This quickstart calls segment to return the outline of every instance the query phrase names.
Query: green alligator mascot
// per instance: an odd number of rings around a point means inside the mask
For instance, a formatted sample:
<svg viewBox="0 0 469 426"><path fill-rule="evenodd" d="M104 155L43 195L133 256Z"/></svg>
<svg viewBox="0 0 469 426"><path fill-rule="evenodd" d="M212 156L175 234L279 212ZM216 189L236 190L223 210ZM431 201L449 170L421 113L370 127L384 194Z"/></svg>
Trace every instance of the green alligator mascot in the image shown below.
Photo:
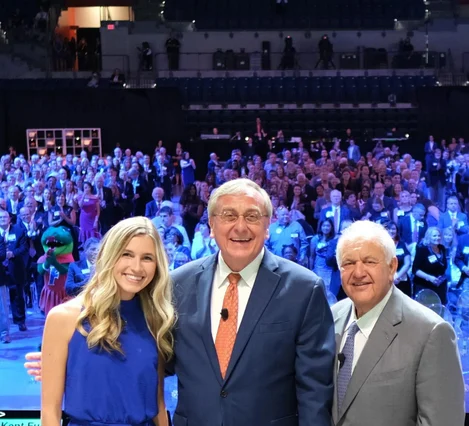
<svg viewBox="0 0 469 426"><path fill-rule="evenodd" d="M66 300L65 284L70 263L75 262L72 254L73 250L73 239L70 230L64 227L48 227L42 236L41 241L45 254L38 259L38 272L44 276L44 286L40 295L39 306L42 311L47 315L52 308L62 303Z"/></svg>

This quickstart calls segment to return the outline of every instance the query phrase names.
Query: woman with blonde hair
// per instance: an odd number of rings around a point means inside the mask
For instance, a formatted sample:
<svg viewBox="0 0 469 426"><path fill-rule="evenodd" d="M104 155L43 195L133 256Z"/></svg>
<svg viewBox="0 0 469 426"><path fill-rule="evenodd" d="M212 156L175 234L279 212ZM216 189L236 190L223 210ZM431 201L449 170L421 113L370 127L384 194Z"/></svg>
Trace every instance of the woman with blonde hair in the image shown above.
<svg viewBox="0 0 469 426"><path fill-rule="evenodd" d="M447 260L446 249L442 242L442 231L436 227L429 227L426 232L421 244L417 246L413 267L412 271L414 275L414 292L416 295L420 289L430 289L437 293L443 305L447 304L447 279L446 275L447 265Z"/></svg>
<svg viewBox="0 0 469 426"><path fill-rule="evenodd" d="M78 297L52 309L47 316L42 345L42 394L41 421L43 426L60 426L62 413L62 401L71 426L122 424L148 426L154 424L168 426L163 389L165 364L173 355L173 338L171 332L175 319L175 314L172 304L172 292L166 257L161 239L151 221L143 216L122 220L108 232L102 241L95 266L95 274Z"/></svg>

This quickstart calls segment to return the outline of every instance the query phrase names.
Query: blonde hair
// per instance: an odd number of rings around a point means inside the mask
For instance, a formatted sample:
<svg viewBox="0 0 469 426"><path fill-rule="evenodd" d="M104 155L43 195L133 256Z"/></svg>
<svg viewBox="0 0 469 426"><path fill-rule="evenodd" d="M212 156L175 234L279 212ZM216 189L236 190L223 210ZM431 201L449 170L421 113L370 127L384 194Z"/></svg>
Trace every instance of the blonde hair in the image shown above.
<svg viewBox="0 0 469 426"><path fill-rule="evenodd" d="M77 329L87 340L88 348L99 346L108 352L117 351L122 353L119 337L123 329L123 321L119 315L120 299L117 283L113 274L114 267L132 238L136 236L145 235L151 237L155 245L156 259L157 266L155 275L151 281L143 290L138 293L147 325L150 332L156 341L159 352L167 362L173 354L173 343L172 328L175 321L175 312L172 302L172 284L170 279L167 258L159 235L151 221L144 217L135 217L121 221L110 229L102 241L97 258L95 273L85 288L82 293L84 307L77 320ZM90 323L90 331L85 331L84 322Z"/></svg>
<svg viewBox="0 0 469 426"><path fill-rule="evenodd" d="M227 182L214 190L211 194L208 205L208 213L211 218L215 213L216 205L219 198L226 195L242 195L252 193L253 191L258 193L262 199L269 219L272 217L273 209L270 197L265 190L261 188L258 184L249 179L239 178Z"/></svg>
<svg viewBox="0 0 469 426"><path fill-rule="evenodd" d="M431 234L436 231L439 233L441 239L443 237L443 233L441 229L435 226L432 226L427 229L424 236L422 240L422 245L429 246L431 245L430 241L431 239ZM443 241L441 241L440 244L443 244Z"/></svg>

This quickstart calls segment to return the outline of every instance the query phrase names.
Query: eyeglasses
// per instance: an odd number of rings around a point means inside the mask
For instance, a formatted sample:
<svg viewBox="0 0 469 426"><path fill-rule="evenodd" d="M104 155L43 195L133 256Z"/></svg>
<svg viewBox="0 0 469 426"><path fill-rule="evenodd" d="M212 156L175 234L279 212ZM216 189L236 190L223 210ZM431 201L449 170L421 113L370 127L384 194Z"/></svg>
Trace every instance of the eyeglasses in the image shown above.
<svg viewBox="0 0 469 426"><path fill-rule="evenodd" d="M254 224L259 223L262 217L268 217L268 215L264 215L258 212L250 212L243 215L228 211L213 215L220 217L221 221L225 223L235 223L241 215L245 220L248 224Z"/></svg>

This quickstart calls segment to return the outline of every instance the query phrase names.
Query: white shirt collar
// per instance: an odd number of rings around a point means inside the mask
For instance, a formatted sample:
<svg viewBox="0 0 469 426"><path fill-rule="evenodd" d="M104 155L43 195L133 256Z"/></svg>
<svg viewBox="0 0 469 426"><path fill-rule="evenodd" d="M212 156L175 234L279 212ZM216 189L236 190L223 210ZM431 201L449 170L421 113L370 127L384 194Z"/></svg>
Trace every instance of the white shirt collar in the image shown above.
<svg viewBox="0 0 469 426"><path fill-rule="evenodd" d="M393 291L394 285L393 285L383 299L369 311L364 315L357 320L355 306L356 305L352 304L352 311L346 328L343 334L347 334L349 328L353 322L356 322L359 328L361 333L368 339L375 325L389 300L391 296Z"/></svg>
<svg viewBox="0 0 469 426"><path fill-rule="evenodd" d="M238 273L240 274L242 279L248 286L252 288L254 284L261 263L264 256L264 247L256 258L242 270ZM217 271L218 275L216 283L218 287L221 287L226 281L229 274L234 272L228 267L222 256L220 250L218 257L218 266Z"/></svg>

